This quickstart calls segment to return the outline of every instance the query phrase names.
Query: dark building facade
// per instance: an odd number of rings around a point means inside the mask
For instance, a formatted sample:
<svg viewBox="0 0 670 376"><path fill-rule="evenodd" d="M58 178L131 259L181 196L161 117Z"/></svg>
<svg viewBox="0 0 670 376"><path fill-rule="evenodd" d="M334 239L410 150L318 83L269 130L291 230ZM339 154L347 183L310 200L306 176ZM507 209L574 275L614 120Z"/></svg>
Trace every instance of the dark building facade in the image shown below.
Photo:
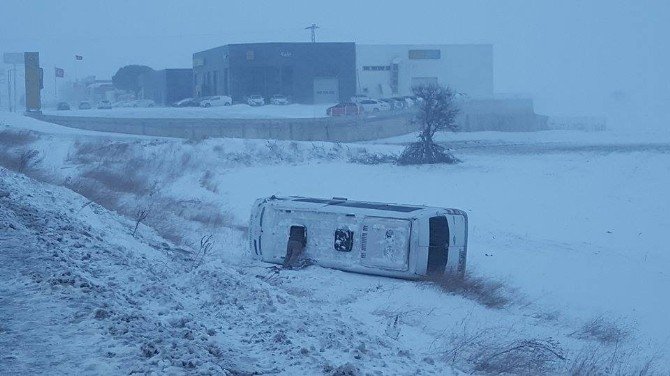
<svg viewBox="0 0 670 376"><path fill-rule="evenodd" d="M356 93L356 52L354 43L255 43L253 44L231 44L193 54L193 93L196 97L216 95L227 95L232 97L234 101L244 101L245 97L256 94L267 97L277 94L287 95L294 103L335 103L351 97Z"/></svg>
<svg viewBox="0 0 670 376"><path fill-rule="evenodd" d="M144 75L140 77L140 84L142 91L143 99L151 99L159 105L169 105L179 100L193 96L193 69L167 69L155 71Z"/></svg>

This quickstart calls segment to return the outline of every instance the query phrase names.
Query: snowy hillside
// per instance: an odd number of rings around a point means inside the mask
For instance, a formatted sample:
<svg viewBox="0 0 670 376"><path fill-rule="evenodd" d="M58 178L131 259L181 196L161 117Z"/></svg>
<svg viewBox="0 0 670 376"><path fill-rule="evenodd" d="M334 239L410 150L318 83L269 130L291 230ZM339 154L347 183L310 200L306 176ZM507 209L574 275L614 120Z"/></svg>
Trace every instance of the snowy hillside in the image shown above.
<svg viewBox="0 0 670 376"><path fill-rule="evenodd" d="M390 154L398 153L408 137L361 144L334 144L217 139L199 140L158 139L78 131L4 114L0 118L0 164L52 184L43 185L3 168L0 188L0 246L2 289L0 345L5 350L0 365L17 373L43 373L47 366L65 373L137 372L248 372L286 374L448 374L452 373L589 374L627 374L645 371L669 372L670 308L663 290L670 284L668 248L665 239L670 209L664 185L670 172L670 137L664 133L632 136L614 133L545 132L528 134L459 134L443 138L464 163L454 166L398 167L384 162ZM359 275L320 268L279 272L248 257L245 233L252 200L273 194L332 197L456 207L467 211L471 221L468 266L471 276L465 286L444 289L433 284ZM132 237L139 210L150 213ZM200 241L212 234L212 249L200 247ZM33 317L43 317L46 324L34 324Z"/></svg>

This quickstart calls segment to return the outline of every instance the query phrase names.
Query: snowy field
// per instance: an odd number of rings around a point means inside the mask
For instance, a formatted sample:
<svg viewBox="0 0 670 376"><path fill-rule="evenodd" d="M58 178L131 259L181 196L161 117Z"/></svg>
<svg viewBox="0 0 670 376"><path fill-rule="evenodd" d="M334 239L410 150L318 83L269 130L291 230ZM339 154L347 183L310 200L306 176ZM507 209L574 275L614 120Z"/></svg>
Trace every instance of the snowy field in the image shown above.
<svg viewBox="0 0 670 376"><path fill-rule="evenodd" d="M84 132L0 112L0 144L4 166L17 168L15 156L33 149L41 154L22 171L51 184L40 184L2 168L0 174L0 222L0 297L0 366L16 373L45 373L49 369L70 373L134 372L191 373L254 372L280 374L501 374L667 374L670 370L670 307L666 290L670 283L670 252L666 238L670 222L670 201L666 194L670 173L670 133L570 132L446 134L439 138L464 162L454 166L399 167L389 164L367 164L377 156L398 153L411 136L350 145L218 139L191 141ZM487 307L480 296L448 293L431 284L351 274L316 267L276 273L247 256L245 228L253 199L274 194L348 198L461 208L470 216L468 268L472 276L487 281L485 292L504 298L502 304ZM151 213L134 238L131 234L138 209ZM212 251L203 253L199 241L205 235L214 234Z"/></svg>
<svg viewBox="0 0 670 376"><path fill-rule="evenodd" d="M232 118L255 119L286 118L317 118L326 117L326 109L334 104L314 105L295 104L283 105L269 105L254 107L244 104L237 104L230 106L223 106L206 108L196 107L175 108L171 107L136 108L123 108L79 110L75 107L71 110L63 111L47 110L43 112L48 115L95 117L134 118Z"/></svg>

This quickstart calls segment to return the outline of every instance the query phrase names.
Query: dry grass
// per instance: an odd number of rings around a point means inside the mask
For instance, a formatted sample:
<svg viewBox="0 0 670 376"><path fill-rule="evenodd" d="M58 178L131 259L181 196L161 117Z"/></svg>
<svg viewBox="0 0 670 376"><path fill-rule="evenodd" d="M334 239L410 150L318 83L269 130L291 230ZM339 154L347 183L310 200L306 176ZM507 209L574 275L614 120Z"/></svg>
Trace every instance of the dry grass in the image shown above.
<svg viewBox="0 0 670 376"><path fill-rule="evenodd" d="M557 370L565 368L566 355L557 340L550 338L528 338L518 337L518 333L511 327L495 326L487 326L483 328L471 328L471 317L467 316L455 325L451 332L446 336L444 358L447 362L471 373L484 374L535 375L543 375L558 374Z"/></svg>
<svg viewBox="0 0 670 376"><path fill-rule="evenodd" d="M428 277L426 280L439 286L443 291L461 296L475 301L489 308L500 309L509 305L516 297L516 291L507 286L503 282L467 273L462 277L458 275L448 275L437 277Z"/></svg>
<svg viewBox="0 0 670 376"><path fill-rule="evenodd" d="M148 177L136 168L128 167L118 170L112 167L96 166L82 173L82 177L96 181L109 190L114 192L131 193L139 195L143 195L148 194L151 190L151 186Z"/></svg>
<svg viewBox="0 0 670 376"><path fill-rule="evenodd" d="M42 161L39 151L23 147L19 147L17 148L11 148L0 150L0 165L10 170L22 173L27 174L35 170Z"/></svg>
<svg viewBox="0 0 670 376"><path fill-rule="evenodd" d="M200 182L201 188L202 187L213 193L218 193L218 185L215 180L214 181L215 175L209 170L207 170L200 179L199 184Z"/></svg>
<svg viewBox="0 0 670 376"><path fill-rule="evenodd" d="M530 339L516 340L502 346L490 348L483 348L477 354L476 352L471 360L474 364L474 370L488 374L535 375L540 375L549 374L561 367L566 358L563 353L557 341L550 339Z"/></svg>
<svg viewBox="0 0 670 376"><path fill-rule="evenodd" d="M24 146L33 142L39 139L39 134L35 132L22 130L23 131L5 130L0 131L0 144L6 148L10 148L15 147Z"/></svg>
<svg viewBox="0 0 670 376"><path fill-rule="evenodd" d="M84 178L78 178L76 179L68 179L63 185L75 192L109 210L114 210L118 208L119 204L119 194L108 189L102 184L96 180Z"/></svg>
<svg viewBox="0 0 670 376"><path fill-rule="evenodd" d="M122 142L99 141L93 142L81 142L77 141L74 146L74 153L70 154L68 158L70 162L81 164L87 164L98 163L102 161L108 162L123 162L130 159L132 149L136 143Z"/></svg>
<svg viewBox="0 0 670 376"><path fill-rule="evenodd" d="M654 356L642 361L635 360L636 351L623 351L617 347L612 350L607 350L591 347L587 347L578 352L571 361L566 364L565 373L574 376L607 376L611 375L622 376L626 375L649 376L659 374L667 374L668 370L660 371L657 366L658 358Z"/></svg>
<svg viewBox="0 0 670 376"><path fill-rule="evenodd" d="M630 334L629 330L621 327L607 320L603 316L599 316L586 323L578 330L570 334L572 337L585 340L593 340L605 345L612 345L620 343L626 340Z"/></svg>
<svg viewBox="0 0 670 376"><path fill-rule="evenodd" d="M398 156L393 154L388 154L368 152L367 150L362 150L356 153L351 153L349 159L349 163L352 163L368 165L389 164L395 164L398 160Z"/></svg>

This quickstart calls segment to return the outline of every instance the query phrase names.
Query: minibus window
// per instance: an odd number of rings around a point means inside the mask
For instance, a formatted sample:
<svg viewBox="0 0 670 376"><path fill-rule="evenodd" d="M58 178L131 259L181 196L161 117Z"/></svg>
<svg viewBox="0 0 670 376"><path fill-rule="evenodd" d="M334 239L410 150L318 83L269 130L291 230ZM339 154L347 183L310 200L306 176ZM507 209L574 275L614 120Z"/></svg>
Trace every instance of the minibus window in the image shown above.
<svg viewBox="0 0 670 376"><path fill-rule="evenodd" d="M339 229L335 231L334 248L336 251L343 252L351 252L353 247L353 231L346 229Z"/></svg>

